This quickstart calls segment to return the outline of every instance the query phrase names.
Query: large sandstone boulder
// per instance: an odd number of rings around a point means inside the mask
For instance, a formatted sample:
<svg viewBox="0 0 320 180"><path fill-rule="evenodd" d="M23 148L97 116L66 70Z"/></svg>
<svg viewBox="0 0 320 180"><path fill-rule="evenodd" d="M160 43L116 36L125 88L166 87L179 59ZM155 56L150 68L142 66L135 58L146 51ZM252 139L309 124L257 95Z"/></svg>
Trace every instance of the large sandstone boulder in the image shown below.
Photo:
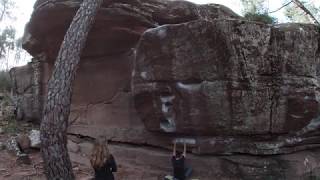
<svg viewBox="0 0 320 180"><path fill-rule="evenodd" d="M177 25L166 25L145 31L137 48L133 85L135 100L135 106L146 126L151 131L178 134L187 134L195 137L204 136L223 136L237 138L232 143L228 142L228 146L235 144L239 145L239 141L258 141L262 145L261 141L276 142L278 148L289 145L297 145L316 146L319 139L315 131L319 129L319 97L318 65L320 60L319 53L319 32L316 26L308 25L287 24L272 26L238 20L227 20L203 21L199 20ZM308 140L300 137L307 133L315 134L312 143ZM269 153L269 150L257 146L247 149L260 149L258 153ZM277 148L271 148L277 153Z"/></svg>
<svg viewBox="0 0 320 180"><path fill-rule="evenodd" d="M150 0L112 0L104 3L98 14L96 23L89 35L88 42L84 50L73 88L72 107L69 119L69 134L81 137L97 137L104 134L111 142L117 142L111 149L122 168L117 177L124 179L157 179L170 172L170 153L173 141L187 141L191 143L188 148L190 155L189 163L193 165L196 176L206 180L215 177L222 179L293 179L310 172L318 173L319 121L319 84L318 80L319 46L320 34L314 25L286 24L274 26L245 21L226 7L219 5L197 5L184 1ZM61 0L57 1L39 0L35 5L33 14L25 32L23 46L34 58L32 67L15 68L13 75L16 79L16 90L32 88L16 94L23 97L32 97L30 103L22 98L19 104L27 103L31 104L25 112L34 112L32 117L40 121L43 104L47 91L47 83L54 65L54 61L65 33L82 0ZM79 141L79 144L68 143L72 150L71 155L88 163L88 159L78 154L90 154L92 144Z"/></svg>
<svg viewBox="0 0 320 180"><path fill-rule="evenodd" d="M317 67L319 63L318 40L319 34L315 26L305 25L280 25L275 27L254 23L235 20L218 20L213 22L203 21L195 21L178 25L167 25L147 31L142 37L137 50L137 57L134 72L134 89L136 106L147 126L151 130L169 132L210 135L228 135L237 134L241 135L260 134L281 134L301 130L319 115L319 84L317 74Z"/></svg>
<svg viewBox="0 0 320 180"><path fill-rule="evenodd" d="M184 1L172 1L144 0L142 1L114 1L103 5L98 15L97 20L89 36L87 45L84 51L76 79L74 85L74 90L72 102L72 111L70 117L70 133L93 137L103 134L113 141L127 142L141 144L147 143L155 146L159 146L167 148L171 147L172 137L162 136L152 133L147 130L137 114L134 107L131 89L131 83L133 63L135 57L133 47L134 49L140 37L146 29L157 27L163 24L171 24L182 23L201 19L204 20L210 20L226 18L237 19L241 18L229 9L223 6L214 4L210 5L196 5L192 3ZM46 84L50 76L53 66L54 60L64 35L73 16L81 1L37 1L32 17L26 28L23 46L40 64L41 69L40 88L40 96L45 96L46 92ZM44 100L40 98L39 102L43 104Z"/></svg>

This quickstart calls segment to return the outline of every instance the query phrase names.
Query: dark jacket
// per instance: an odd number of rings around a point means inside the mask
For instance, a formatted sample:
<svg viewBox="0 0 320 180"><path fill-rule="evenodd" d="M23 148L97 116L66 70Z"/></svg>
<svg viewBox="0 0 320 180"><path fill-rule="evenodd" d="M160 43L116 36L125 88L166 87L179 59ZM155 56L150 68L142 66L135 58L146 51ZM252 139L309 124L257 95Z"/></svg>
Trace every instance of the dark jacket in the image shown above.
<svg viewBox="0 0 320 180"><path fill-rule="evenodd" d="M172 161L174 177L175 178L179 180L185 180L185 172L184 174L185 170L184 170L185 168L185 159L183 155L181 158L177 159L176 158L174 155L172 158Z"/></svg>
<svg viewBox="0 0 320 180"><path fill-rule="evenodd" d="M114 180L113 172L116 172L117 170L117 168L116 163L113 156L111 154L110 156L103 166L100 168L94 169L95 171L95 180Z"/></svg>

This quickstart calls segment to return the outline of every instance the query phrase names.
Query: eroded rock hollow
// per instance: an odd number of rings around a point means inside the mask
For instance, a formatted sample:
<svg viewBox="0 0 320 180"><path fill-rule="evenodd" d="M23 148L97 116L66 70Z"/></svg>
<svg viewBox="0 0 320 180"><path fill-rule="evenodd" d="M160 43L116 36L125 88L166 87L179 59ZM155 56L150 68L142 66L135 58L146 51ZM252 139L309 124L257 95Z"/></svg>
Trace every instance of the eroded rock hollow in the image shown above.
<svg viewBox="0 0 320 180"><path fill-rule="evenodd" d="M173 140L178 138L188 141L191 155L188 162L194 167L194 176L203 179L293 179L319 173L319 114L319 82L320 36L319 29L315 25L291 24L267 25L256 22L248 22L224 6L215 4L205 5L198 5L185 1L149 0L123 0L119 1L106 1L99 13L82 56L74 86L69 134L95 138L102 134L116 144L111 145L123 168L118 176L124 179L159 179L170 172L170 150ZM11 73L15 86L15 93L19 96L18 111L19 118L40 121L46 94L46 85L54 65L54 61L65 33L81 1L77 0L48 1L37 0L32 17L26 28L23 47L34 57L32 62L24 67L11 69ZM83 153L89 153L88 149Z"/></svg>

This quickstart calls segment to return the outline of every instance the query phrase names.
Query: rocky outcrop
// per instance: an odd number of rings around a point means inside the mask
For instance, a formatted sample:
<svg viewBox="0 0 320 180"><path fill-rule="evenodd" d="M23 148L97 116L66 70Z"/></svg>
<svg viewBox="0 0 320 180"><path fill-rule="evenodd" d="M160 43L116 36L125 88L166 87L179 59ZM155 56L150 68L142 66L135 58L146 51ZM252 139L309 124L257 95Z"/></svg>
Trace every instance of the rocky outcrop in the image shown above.
<svg viewBox="0 0 320 180"><path fill-rule="evenodd" d="M133 99L131 89L131 79L134 57L134 48L143 32L147 29L157 27L163 24L171 24L182 23L195 20L209 20L225 18L241 18L223 5L197 5L183 1L166 1L146 0L144 1L115 1L109 4L104 4L98 15L97 20L89 36L87 45L83 53L81 62L74 85L74 92L72 102L72 111L70 117L70 133L93 137L103 134L115 141L142 144L146 143L156 146L161 146L166 148L171 147L172 137L161 136L151 133L145 129L144 125L137 114L133 105ZM35 9L30 22L26 28L23 45L26 50L35 57L40 57L42 62L46 62L42 69L41 84L41 95L45 96L46 83L52 70L55 57L62 39L76 9L79 5L81 1L38 1L35 6ZM44 26L42 25L46 22L51 22Z"/></svg>
<svg viewBox="0 0 320 180"><path fill-rule="evenodd" d="M313 146L318 147L319 137L316 132L319 128L319 83L318 79L319 49L319 33L317 27L310 25L287 24L272 26L238 20L227 20L203 21L199 20L177 25L167 25L145 31L137 48L133 85L135 100L135 106L146 126L149 131L179 134L186 134L199 138L199 145L204 153L233 152L259 154L272 154L292 152ZM200 136L213 136L215 138L203 140ZM220 136L220 143L216 136Z"/></svg>
<svg viewBox="0 0 320 180"><path fill-rule="evenodd" d="M25 152L26 150L30 149L31 145L31 142L29 137L25 134L21 134L17 136L16 139L18 145L21 150L21 151Z"/></svg>
<svg viewBox="0 0 320 180"><path fill-rule="evenodd" d="M305 172L318 172L317 151L311 152L306 149L318 149L319 111L319 91L318 72L320 35L318 30L313 25L286 24L273 26L245 21L226 7L218 5L197 5L184 1L142 0L105 1L98 14L96 23L89 35L73 87L72 108L69 120L69 134L91 138L104 135L113 142L111 148L123 169L119 174L120 179L157 179L170 172L170 155L168 150L172 148L172 141L188 141L191 155L187 156L195 171L195 177L202 179L211 179L216 176L222 179L263 179L269 178L279 179L303 176ZM46 1L48 0L37 0L31 20L26 28L23 46L34 58L34 66L30 65L12 70L17 94L21 97L31 96L30 101L23 98L19 104L30 103L24 113L35 111L32 116L39 121L46 93L46 85L52 71L55 58L64 35L81 0ZM72 156L87 154L91 147L88 142L69 142ZM312 165L307 165L312 160Z"/></svg>
<svg viewBox="0 0 320 180"><path fill-rule="evenodd" d="M41 116L43 101L45 94L44 89L40 89L45 86L47 79L44 75L47 74L43 71L46 71L46 62L41 61L42 58L38 57L33 59L31 63L29 63L25 66L12 68L10 71L10 76L12 81L13 87L13 91L15 98L16 96L15 103L15 112L18 120L25 120L39 122Z"/></svg>

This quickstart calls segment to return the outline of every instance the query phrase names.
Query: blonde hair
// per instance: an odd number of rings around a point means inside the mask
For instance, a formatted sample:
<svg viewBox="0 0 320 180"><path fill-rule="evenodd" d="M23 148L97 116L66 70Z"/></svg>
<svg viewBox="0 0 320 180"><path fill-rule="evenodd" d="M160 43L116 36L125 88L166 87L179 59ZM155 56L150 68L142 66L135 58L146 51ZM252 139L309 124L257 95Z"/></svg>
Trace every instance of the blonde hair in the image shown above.
<svg viewBox="0 0 320 180"><path fill-rule="evenodd" d="M93 168L101 168L105 163L108 159L110 155L109 150L107 145L107 141L105 137L101 137L97 138L94 144L92 151L90 162Z"/></svg>

